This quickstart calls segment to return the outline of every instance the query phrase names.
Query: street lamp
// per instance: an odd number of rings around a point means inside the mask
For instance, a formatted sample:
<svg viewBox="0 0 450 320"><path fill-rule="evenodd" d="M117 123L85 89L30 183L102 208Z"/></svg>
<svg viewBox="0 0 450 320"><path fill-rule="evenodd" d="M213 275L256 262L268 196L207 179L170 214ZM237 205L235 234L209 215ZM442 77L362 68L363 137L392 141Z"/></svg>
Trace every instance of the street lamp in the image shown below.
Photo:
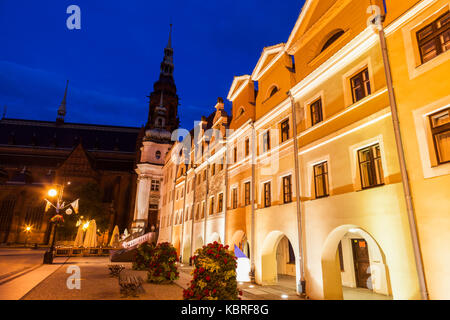
<svg viewBox="0 0 450 320"><path fill-rule="evenodd" d="M26 234L25 243L25 247L27 247L28 239L32 228L30 227L32 226L26 226L24 230Z"/></svg>
<svg viewBox="0 0 450 320"><path fill-rule="evenodd" d="M55 204L50 201L46 199L45 200L47 203L46 210L51 207L55 208L56 212L55 216L50 219L53 224L53 236L51 246L49 250L45 252L43 264L53 264L53 257L57 226L60 221L64 221L63 219L62 212L65 208L68 215L69 215L73 212L69 207L73 206L77 213L78 207L78 199L66 205L64 201L62 201L63 196L64 192L64 185L54 185L60 187L59 193L58 190L53 188L48 191L48 196L52 198L57 197Z"/></svg>

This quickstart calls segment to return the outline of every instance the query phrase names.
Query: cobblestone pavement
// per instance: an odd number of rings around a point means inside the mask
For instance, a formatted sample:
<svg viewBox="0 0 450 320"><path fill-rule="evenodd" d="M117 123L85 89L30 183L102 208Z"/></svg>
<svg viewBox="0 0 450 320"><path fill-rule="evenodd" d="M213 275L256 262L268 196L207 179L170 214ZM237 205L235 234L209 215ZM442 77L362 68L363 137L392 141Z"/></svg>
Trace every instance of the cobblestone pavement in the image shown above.
<svg viewBox="0 0 450 320"><path fill-rule="evenodd" d="M26 300L119 300L123 299L132 300L182 300L182 288L175 284L165 285L156 285L145 282L146 278L146 271L131 271L131 263L122 263L126 268L126 272L131 272L142 277L145 280L143 286L146 292L136 297L121 298L118 279L109 275L108 265L111 264L108 257L76 257L71 258L56 271L34 288L21 299ZM70 275L67 271L69 266L77 265L81 272L81 289L69 289L67 285L67 281Z"/></svg>

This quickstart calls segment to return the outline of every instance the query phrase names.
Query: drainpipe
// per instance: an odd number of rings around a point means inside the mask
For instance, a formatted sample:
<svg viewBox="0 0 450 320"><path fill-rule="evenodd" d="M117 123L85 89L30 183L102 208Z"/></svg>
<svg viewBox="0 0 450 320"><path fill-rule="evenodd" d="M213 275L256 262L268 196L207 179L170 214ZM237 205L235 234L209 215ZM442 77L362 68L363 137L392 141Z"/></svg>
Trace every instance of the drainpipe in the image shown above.
<svg viewBox="0 0 450 320"><path fill-rule="evenodd" d="M385 72L386 80L388 91L396 143L400 166L402 181L406 204L410 230L413 244L413 247L419 282L422 300L428 300L429 298L424 271L423 260L418 236L411 190L406 164L398 114L396 99L393 84L391 69L383 23L385 17L383 16L380 22L380 27L379 34Z"/></svg>
<svg viewBox="0 0 450 320"><path fill-rule="evenodd" d="M170 222L171 223L170 242L172 245L173 237L174 219L176 217L173 217L175 204L175 197L176 185L178 169L179 165L176 165L175 175L173 183L174 183L174 187L172 191L172 207L171 214L172 218Z"/></svg>
<svg viewBox="0 0 450 320"><path fill-rule="evenodd" d="M251 243L250 250L251 270L250 274L253 282L255 282L255 223L255 217L256 195L256 187L255 183L256 177L256 134L253 120L250 124L252 129L252 163L251 198L251 235L250 239Z"/></svg>
<svg viewBox="0 0 450 320"><path fill-rule="evenodd" d="M304 274L304 263L303 240L302 235L303 231L302 220L301 199L300 186L299 159L298 151L297 128L297 122L296 115L295 100L290 91L288 93L291 103L291 108L293 127L294 158L295 168L295 176L296 198L297 218L298 240L299 251L298 258L299 256L300 276L300 282L298 285L297 291L302 294L306 294L306 282Z"/></svg>
<svg viewBox="0 0 450 320"><path fill-rule="evenodd" d="M181 238L180 247L181 245L180 252L180 257L181 255L180 263L184 263L182 261L183 257L184 239L184 229L186 209L187 188L188 181L187 180L187 170L185 174L184 172L185 180L184 193L183 206L182 223Z"/></svg>
<svg viewBox="0 0 450 320"><path fill-rule="evenodd" d="M227 239L228 241L227 232L227 213L228 193L229 182L228 177L228 151L229 153L228 146L228 142L226 139L225 144L225 161L224 165L225 175L225 187L223 200L222 207L223 205L224 215L224 245L227 245ZM234 247L230 249L234 252ZM224 138L227 139L227 137Z"/></svg>
<svg viewBox="0 0 450 320"><path fill-rule="evenodd" d="M208 209L208 205L209 185L209 172L210 168L209 159L209 144L208 146L208 154L206 169L206 173L205 196L205 204L204 209L205 207L204 214L204 245L208 244L207 243L206 239L207 233L207 225Z"/></svg>

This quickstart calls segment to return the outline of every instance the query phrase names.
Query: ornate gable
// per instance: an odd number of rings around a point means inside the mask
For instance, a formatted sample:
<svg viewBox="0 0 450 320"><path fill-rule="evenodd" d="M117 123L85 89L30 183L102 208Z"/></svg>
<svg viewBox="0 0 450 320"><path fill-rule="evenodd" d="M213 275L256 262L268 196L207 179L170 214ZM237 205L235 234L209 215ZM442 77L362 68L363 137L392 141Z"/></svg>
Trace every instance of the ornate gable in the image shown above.
<svg viewBox="0 0 450 320"><path fill-rule="evenodd" d="M258 81L265 72L270 69L273 64L283 55L285 44L281 43L276 45L264 48L261 56L253 72L251 77L253 81Z"/></svg>
<svg viewBox="0 0 450 320"><path fill-rule="evenodd" d="M83 147L80 142L73 150L67 158L63 163L56 171L58 176L71 177L83 177L96 178L98 174L93 165L93 161Z"/></svg>

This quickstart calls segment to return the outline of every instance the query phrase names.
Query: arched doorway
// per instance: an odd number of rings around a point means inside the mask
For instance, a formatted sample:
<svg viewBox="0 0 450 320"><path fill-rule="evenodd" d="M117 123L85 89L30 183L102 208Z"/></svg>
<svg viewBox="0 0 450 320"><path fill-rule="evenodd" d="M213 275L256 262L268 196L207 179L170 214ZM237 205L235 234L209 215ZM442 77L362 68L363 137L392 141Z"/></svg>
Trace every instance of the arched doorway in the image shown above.
<svg viewBox="0 0 450 320"><path fill-rule="evenodd" d="M230 249L234 250L234 245L235 245L248 257L246 258L250 258L250 248L248 240L246 235L244 231L240 230L238 230L233 234L231 243L231 247Z"/></svg>
<svg viewBox="0 0 450 320"><path fill-rule="evenodd" d="M261 274L262 284L277 284L287 288L290 288L296 290L296 261L293 247L291 242L285 234L279 231L272 231L264 240L263 248L261 258Z"/></svg>
<svg viewBox="0 0 450 320"><path fill-rule="evenodd" d="M390 284L389 274L384 253L373 237L367 232L355 225L345 225L337 228L332 231L327 238L323 247L321 260L322 264L322 271L324 299L341 300L339 299L358 300L392 299L392 292Z"/></svg>

